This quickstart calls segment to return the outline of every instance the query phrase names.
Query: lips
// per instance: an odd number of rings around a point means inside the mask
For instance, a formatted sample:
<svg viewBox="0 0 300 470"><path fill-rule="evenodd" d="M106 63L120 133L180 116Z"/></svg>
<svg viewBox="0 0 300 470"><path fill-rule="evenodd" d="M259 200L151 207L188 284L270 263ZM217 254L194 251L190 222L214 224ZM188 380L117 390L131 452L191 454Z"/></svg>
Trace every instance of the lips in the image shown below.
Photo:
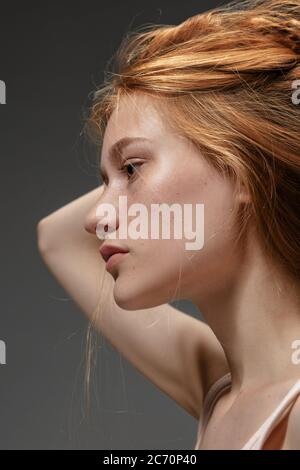
<svg viewBox="0 0 300 470"><path fill-rule="evenodd" d="M106 263L110 257L114 254L119 253L128 253L129 250L121 248L121 247L110 245L102 245L99 251L103 258Z"/></svg>

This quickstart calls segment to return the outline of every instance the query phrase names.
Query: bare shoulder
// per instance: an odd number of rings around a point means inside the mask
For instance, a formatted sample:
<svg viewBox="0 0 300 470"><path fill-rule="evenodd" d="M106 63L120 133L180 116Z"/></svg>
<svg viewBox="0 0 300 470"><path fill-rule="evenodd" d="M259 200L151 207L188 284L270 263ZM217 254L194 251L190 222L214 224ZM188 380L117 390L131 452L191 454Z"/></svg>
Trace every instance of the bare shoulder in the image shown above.
<svg viewBox="0 0 300 470"><path fill-rule="evenodd" d="M288 422L286 431L285 438L282 450L300 450L300 396L299 394L291 409L289 413Z"/></svg>

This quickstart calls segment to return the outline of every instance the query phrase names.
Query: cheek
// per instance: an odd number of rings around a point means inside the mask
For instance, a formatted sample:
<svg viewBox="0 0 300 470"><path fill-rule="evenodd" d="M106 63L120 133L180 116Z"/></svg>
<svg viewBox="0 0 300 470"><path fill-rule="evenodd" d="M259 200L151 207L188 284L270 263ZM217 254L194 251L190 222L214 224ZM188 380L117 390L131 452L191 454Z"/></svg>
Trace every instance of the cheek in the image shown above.
<svg viewBox="0 0 300 470"><path fill-rule="evenodd" d="M204 246L201 250L205 250L205 244L212 238L217 236L218 242L222 243L226 238L231 237L232 215L234 199L234 187L230 181L213 172L196 171L187 173L186 172L185 177L171 179L172 184L158 185L156 188L156 192L162 202L172 206L172 204L179 204L182 216L182 226L183 238L185 230L194 232L200 229L204 237ZM191 241L189 238L183 239L181 245L179 240L172 244L172 248L181 246L184 251L185 242ZM197 205L202 205L199 211L197 209ZM197 234L197 239L203 237ZM191 252L187 250L188 256ZM203 206L203 219L202 216L202 208Z"/></svg>
<svg viewBox="0 0 300 470"><path fill-rule="evenodd" d="M234 203L232 191L227 187L222 187L216 191L210 191L208 190L205 196L205 233L207 238L220 234L220 236L224 238L231 229L233 204Z"/></svg>
<svg viewBox="0 0 300 470"><path fill-rule="evenodd" d="M194 171L183 170L181 173L177 170L173 172L165 169L165 172L159 172L157 176L151 178L151 191L137 190L132 196L132 203L140 202L147 207L149 216L148 221L150 227L151 203L160 204L164 203L170 206L175 203L180 204L182 214L184 214L184 204L192 204L192 224L188 224L194 232L197 228L195 209L195 204L204 204L204 246L197 250L186 250L186 243L194 242L194 239L184 238L180 240L174 240L172 234L170 240L162 239L131 240L132 253L126 264L126 278L124 282L129 283L134 280L135 289L138 285L154 289L161 288L172 291L180 276L183 289L196 284L201 280L205 283L208 275L215 276L217 271L221 274L224 264L224 260L229 256L230 248L233 244L230 215L232 211L233 203L233 188L230 182L215 173L201 169L193 168ZM172 231L172 216L171 218L171 235ZM198 223L202 225L202 220Z"/></svg>
<svg viewBox="0 0 300 470"><path fill-rule="evenodd" d="M147 263L156 262L158 267L165 268L178 265L194 257L198 254L195 250L204 236L204 246L198 250L200 255L213 246L219 256L225 246L231 239L231 216L233 204L233 188L230 182L217 174L201 171L185 172L185 177L178 177L178 170L175 174L176 179L169 170L168 175L170 180L166 181L166 175L161 173L153 182L152 191L141 194L139 200L147 207L148 215L148 234L150 238L151 214L151 204L165 204L169 208L174 204L179 204L182 220L182 239L174 240L174 214L170 211L170 227L171 239L162 239L160 230L160 239L135 240L131 241L133 248L136 247L136 252L131 260L133 264L140 266L140 262L147 259ZM204 204L204 229L201 213L196 212L196 204ZM185 238L185 230L198 233L194 237L198 240L196 245L194 238ZM188 217L190 212L185 212L185 205L190 205L192 217ZM137 192L131 202L137 202L138 196ZM187 243L191 243L192 251L186 248ZM160 218L160 227L162 219Z"/></svg>
<svg viewBox="0 0 300 470"><path fill-rule="evenodd" d="M134 245L134 251L128 261L123 265L124 275L121 280L128 286L134 286L135 294L138 292L151 292L154 297L159 293L172 296L174 291L173 287L177 281L180 274L180 266L182 266L186 257L181 240L168 239L150 240L137 240Z"/></svg>
<svg viewBox="0 0 300 470"><path fill-rule="evenodd" d="M192 221L189 225L193 232L197 231L196 239L199 243L195 244L195 239L171 240L169 248L165 247L162 257L169 266L162 266L163 275L169 268L169 276L173 279L172 272L181 278L181 285L182 293L189 292L194 287L199 290L199 282L203 289L210 290L210 282L222 285L232 269L238 262L238 257L234 243L236 235L232 214L234 199L233 187L230 181L223 179L217 175L212 178L190 177L188 184L184 181L172 195L171 202L192 203L194 207L192 214ZM204 220L200 219L198 223L195 207L196 204L204 204ZM189 243L193 249L186 249ZM202 237L205 242L201 248ZM202 233L198 234L200 229Z"/></svg>

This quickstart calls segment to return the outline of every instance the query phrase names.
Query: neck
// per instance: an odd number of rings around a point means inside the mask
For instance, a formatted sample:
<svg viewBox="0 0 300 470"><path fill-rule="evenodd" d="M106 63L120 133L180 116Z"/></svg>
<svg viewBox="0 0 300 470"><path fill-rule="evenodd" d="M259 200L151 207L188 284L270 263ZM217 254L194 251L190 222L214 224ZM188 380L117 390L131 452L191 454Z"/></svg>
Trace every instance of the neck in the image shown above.
<svg viewBox="0 0 300 470"><path fill-rule="evenodd" d="M246 256L235 278L228 283L222 292L215 292L208 298L201 297L193 300L218 339L223 348L228 361L232 380L232 390L238 392L245 388L249 389L266 384L300 377L300 363L295 361L295 346L300 352L300 293L299 284L288 275L267 262L258 245L252 245L251 256Z"/></svg>

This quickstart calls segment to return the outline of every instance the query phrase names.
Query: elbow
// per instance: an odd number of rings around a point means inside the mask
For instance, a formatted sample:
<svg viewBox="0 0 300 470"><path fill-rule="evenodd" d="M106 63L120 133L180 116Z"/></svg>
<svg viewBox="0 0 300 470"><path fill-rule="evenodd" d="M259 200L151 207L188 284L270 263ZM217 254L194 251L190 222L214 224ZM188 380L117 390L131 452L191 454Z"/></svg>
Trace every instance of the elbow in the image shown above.
<svg viewBox="0 0 300 470"><path fill-rule="evenodd" d="M38 223L36 227L37 244L38 250L41 256L45 257L49 250L49 245L47 241L47 224L45 218L42 218Z"/></svg>

